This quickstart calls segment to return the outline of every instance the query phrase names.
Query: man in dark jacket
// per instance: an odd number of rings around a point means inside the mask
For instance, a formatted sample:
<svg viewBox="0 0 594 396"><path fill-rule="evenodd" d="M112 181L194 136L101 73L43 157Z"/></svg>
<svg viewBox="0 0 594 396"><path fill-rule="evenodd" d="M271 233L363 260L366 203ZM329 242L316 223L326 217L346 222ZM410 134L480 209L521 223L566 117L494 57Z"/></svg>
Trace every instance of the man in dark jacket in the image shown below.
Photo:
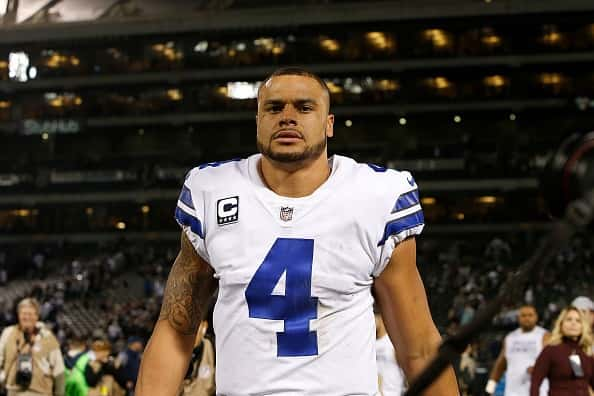
<svg viewBox="0 0 594 396"><path fill-rule="evenodd" d="M136 381L140 367L141 358L144 345L142 338L135 336L128 337L127 348L124 352L123 350L118 357L121 362L121 372L122 376L125 381L127 391L129 395L133 395L133 391L135 387Z"/></svg>

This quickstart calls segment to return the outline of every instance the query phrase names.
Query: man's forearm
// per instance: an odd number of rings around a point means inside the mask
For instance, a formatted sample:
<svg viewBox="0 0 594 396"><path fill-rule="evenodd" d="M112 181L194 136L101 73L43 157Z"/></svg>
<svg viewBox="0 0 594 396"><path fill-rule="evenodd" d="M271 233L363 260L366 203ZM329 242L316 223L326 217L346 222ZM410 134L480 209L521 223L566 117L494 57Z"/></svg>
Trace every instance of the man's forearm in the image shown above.
<svg viewBox="0 0 594 396"><path fill-rule="evenodd" d="M416 353L410 355L401 359L406 362L403 366L403 370L405 371L409 384L413 382L431 362L436 355L441 341L440 337L434 337L433 341L428 342L418 349ZM440 396L454 396L459 394L458 391L459 390L454 369L450 366L424 391L423 395Z"/></svg>
<svg viewBox="0 0 594 396"><path fill-rule="evenodd" d="M452 366L450 366L444 370L440 376L435 379L431 385L424 391L423 395L428 396L454 396L459 395L459 389L456 377L455 372Z"/></svg>
<svg viewBox="0 0 594 396"><path fill-rule="evenodd" d="M489 376L489 380L488 381L485 388L485 392L490 395L494 393L496 389L497 384L499 380L502 376L506 368L506 360L503 356L501 353L496 361L492 370Z"/></svg>
<svg viewBox="0 0 594 396"><path fill-rule="evenodd" d="M176 335L174 339L172 336L174 331L166 321L159 321L151 338L143 354L140 371L137 379L135 391L135 396L176 396L179 392L179 388L188 366L191 354L194 337L192 336Z"/></svg>

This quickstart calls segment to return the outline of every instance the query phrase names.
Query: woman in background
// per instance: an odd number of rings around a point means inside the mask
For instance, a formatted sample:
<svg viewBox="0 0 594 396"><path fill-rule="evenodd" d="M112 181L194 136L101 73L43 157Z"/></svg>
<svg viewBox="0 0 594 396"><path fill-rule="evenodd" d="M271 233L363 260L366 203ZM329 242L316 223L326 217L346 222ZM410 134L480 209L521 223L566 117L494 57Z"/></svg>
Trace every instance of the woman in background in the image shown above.
<svg viewBox="0 0 594 396"><path fill-rule="evenodd" d="M550 383L549 396L590 396L589 387L594 386L594 359L592 355L592 336L589 324L584 316L576 307L570 306L562 311L556 321L549 344L543 349L536 361L531 379L530 396L538 396L540 385L544 378L548 378Z"/></svg>

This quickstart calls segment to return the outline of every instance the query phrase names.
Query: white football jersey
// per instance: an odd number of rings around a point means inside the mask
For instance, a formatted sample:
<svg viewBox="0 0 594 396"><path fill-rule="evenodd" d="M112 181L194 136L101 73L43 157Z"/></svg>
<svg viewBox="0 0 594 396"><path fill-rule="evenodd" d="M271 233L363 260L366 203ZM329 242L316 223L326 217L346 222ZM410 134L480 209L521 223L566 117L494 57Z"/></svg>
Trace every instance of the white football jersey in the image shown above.
<svg viewBox="0 0 594 396"><path fill-rule="evenodd" d="M530 392L531 375L527 371L529 367L534 366L536 360L543 348L542 340L546 330L539 326L535 326L530 332L523 332L520 327L507 335L505 339L505 355L507 363L505 389L505 396L528 396ZM540 391L540 395L544 396L548 394L548 381L546 380L541 384Z"/></svg>
<svg viewBox="0 0 594 396"><path fill-rule="evenodd" d="M212 266L219 281L219 292L214 314L217 360L216 375L217 395L374 395L378 392L375 346L375 326L370 289L374 279L385 267L396 244L409 236L422 233L424 222L416 183L410 174L359 163L347 157L333 156L329 162L332 169L330 177L311 195L299 198L284 197L276 194L264 184L259 173L260 153L246 159L207 164L195 168L187 175L176 209L176 216L198 253Z"/></svg>

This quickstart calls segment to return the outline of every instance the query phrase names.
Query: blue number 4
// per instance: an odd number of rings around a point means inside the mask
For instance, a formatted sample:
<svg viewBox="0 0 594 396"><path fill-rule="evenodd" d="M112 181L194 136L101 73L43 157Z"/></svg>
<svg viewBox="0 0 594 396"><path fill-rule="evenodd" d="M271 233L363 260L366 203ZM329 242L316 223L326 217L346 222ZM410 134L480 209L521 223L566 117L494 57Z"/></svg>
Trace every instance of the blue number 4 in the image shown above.
<svg viewBox="0 0 594 396"><path fill-rule="evenodd" d="M278 238L275 242L249 283L245 293L249 311L249 318L284 320L284 332L277 333L277 356L310 356L318 354L316 331L309 331L309 320L317 318L317 307L318 299L311 296L311 284L314 241L309 239ZM285 271L286 273L285 295L272 295L273 290Z"/></svg>

